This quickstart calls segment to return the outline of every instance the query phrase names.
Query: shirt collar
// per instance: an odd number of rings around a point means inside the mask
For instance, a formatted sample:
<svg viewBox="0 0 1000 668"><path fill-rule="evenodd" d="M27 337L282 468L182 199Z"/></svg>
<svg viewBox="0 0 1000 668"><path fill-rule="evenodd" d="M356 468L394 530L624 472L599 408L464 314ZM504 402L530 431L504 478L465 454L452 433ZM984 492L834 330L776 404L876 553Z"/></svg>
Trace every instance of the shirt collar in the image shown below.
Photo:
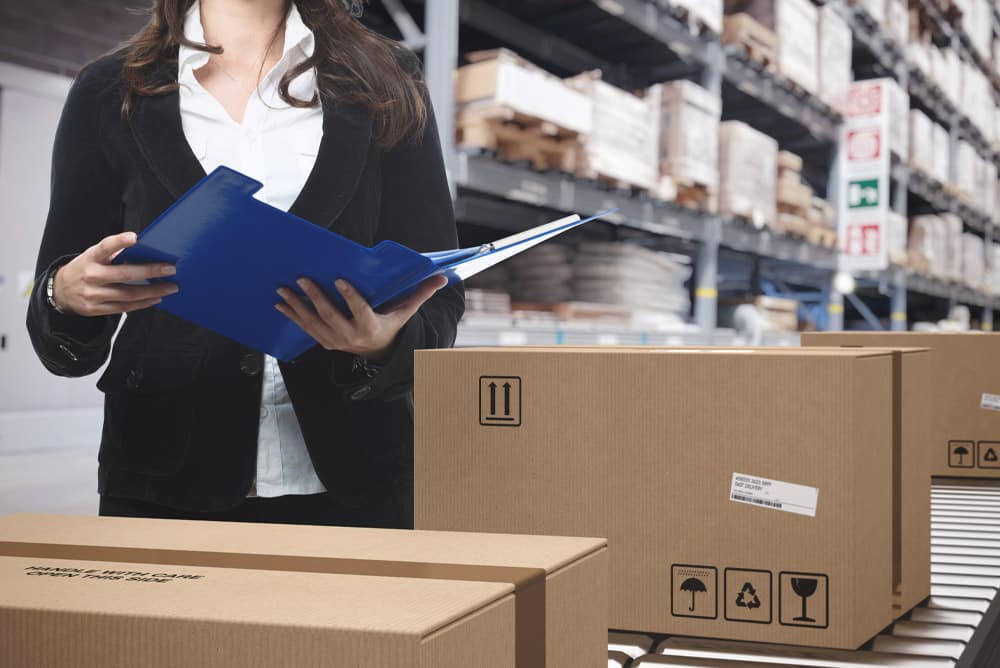
<svg viewBox="0 0 1000 668"><path fill-rule="evenodd" d="M315 45L314 35L304 23L294 2L291 2L285 25L283 51L278 65L287 63L287 67L313 55ZM179 81L205 65L212 54L181 44L178 53ZM185 16L184 35L190 42L205 44L205 35L200 16L200 1L195 0Z"/></svg>

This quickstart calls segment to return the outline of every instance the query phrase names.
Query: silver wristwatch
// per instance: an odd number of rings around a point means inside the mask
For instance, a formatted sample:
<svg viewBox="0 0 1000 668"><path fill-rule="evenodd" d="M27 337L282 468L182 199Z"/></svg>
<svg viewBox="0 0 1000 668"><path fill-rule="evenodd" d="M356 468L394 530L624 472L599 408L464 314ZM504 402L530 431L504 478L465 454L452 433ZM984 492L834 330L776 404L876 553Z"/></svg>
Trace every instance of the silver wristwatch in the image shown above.
<svg viewBox="0 0 1000 668"><path fill-rule="evenodd" d="M55 283L55 278L56 274L54 271L48 278L46 282L46 298L49 306L58 313L63 314L65 313L57 304L54 299Z"/></svg>

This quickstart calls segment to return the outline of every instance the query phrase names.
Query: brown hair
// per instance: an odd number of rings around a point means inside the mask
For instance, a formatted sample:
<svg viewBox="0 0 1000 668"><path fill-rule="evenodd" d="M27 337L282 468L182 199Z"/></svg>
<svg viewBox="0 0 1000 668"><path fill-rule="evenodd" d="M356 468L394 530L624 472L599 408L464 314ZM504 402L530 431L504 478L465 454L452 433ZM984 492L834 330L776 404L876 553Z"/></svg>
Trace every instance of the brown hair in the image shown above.
<svg viewBox="0 0 1000 668"><path fill-rule="evenodd" d="M296 77L315 66L320 98L362 105L373 114L375 139L383 146L389 147L421 133L427 121L426 87L417 67L408 64L416 59L396 42L370 30L358 21L364 0L350 0L349 10L342 0L285 0L295 3L305 25L315 34L315 47L313 55L285 73L279 83L279 94L288 105L306 107L318 104L318 99L302 100L290 96L289 85ZM157 82L152 80L150 68L161 61L176 61L177 47L181 45L215 54L223 52L221 47L191 42L184 37L185 16L195 0L154 0L147 25L127 42L122 73L125 89L121 113L128 115L137 96L150 96L178 89L177 81Z"/></svg>

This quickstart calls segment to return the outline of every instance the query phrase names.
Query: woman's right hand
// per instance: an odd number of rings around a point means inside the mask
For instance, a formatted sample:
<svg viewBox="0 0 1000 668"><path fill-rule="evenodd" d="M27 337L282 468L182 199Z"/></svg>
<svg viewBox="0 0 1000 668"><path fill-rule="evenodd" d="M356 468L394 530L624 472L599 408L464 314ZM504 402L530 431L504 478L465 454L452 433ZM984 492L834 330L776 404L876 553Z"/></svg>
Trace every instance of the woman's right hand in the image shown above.
<svg viewBox="0 0 1000 668"><path fill-rule="evenodd" d="M122 251L136 244L138 238L132 231L107 237L58 269L55 279L53 300L62 311L88 317L120 314L144 309L157 304L166 296L178 292L178 287L175 283L163 282L147 285L126 285L132 282L175 275L177 269L171 264L111 265L112 260Z"/></svg>

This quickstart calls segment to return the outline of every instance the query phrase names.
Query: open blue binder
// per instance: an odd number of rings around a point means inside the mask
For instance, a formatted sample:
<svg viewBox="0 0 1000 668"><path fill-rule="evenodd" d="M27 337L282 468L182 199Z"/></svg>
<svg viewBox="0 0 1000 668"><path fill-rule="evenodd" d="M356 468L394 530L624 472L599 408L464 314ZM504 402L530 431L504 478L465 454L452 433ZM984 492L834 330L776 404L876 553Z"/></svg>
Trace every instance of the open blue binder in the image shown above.
<svg viewBox="0 0 1000 668"><path fill-rule="evenodd" d="M263 184L223 165L210 172L138 235L138 244L117 256L115 263L167 262L177 265L177 275L168 279L179 284L179 292L164 299L157 307L284 361L291 361L316 344L312 338L275 309L277 288L283 286L297 290L296 279L309 276L345 313L348 307L332 285L338 277L347 280L376 308L413 292L425 279L444 273L451 283L465 279L561 233L608 213L584 219L573 215L479 247L427 253L421 253L389 240L369 248L252 197Z"/></svg>

